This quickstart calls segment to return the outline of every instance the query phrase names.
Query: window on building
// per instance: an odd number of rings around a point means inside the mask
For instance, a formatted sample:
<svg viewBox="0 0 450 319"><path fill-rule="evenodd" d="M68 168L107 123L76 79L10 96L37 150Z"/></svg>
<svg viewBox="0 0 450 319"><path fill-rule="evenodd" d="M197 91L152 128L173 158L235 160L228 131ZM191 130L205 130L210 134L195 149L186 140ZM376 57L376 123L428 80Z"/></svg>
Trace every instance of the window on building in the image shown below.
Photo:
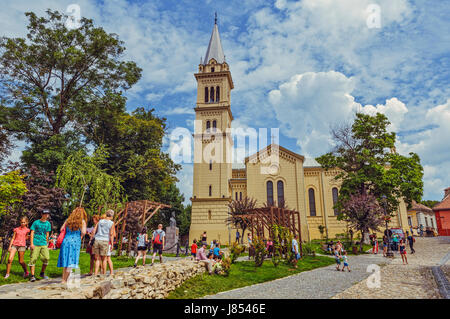
<svg viewBox="0 0 450 319"><path fill-rule="evenodd" d="M313 188L308 189L309 203L310 216L316 216L316 212L315 197L315 193Z"/></svg>
<svg viewBox="0 0 450 319"><path fill-rule="evenodd" d="M213 103L215 98L215 93L214 95L215 91L214 93L214 87L211 87L210 90L210 103Z"/></svg>
<svg viewBox="0 0 450 319"><path fill-rule="evenodd" d="M211 69L211 72L214 72L215 70L215 68L213 66Z"/></svg>
<svg viewBox="0 0 450 319"><path fill-rule="evenodd" d="M240 200L242 200L242 192L240 192L239 195Z"/></svg>
<svg viewBox="0 0 450 319"><path fill-rule="evenodd" d="M411 216L408 216L408 222L409 226L412 226L412 223Z"/></svg>
<svg viewBox="0 0 450 319"><path fill-rule="evenodd" d="M205 91L204 102L206 102L206 104L209 100L209 96L208 87L205 87Z"/></svg>
<svg viewBox="0 0 450 319"><path fill-rule="evenodd" d="M238 192L235 192L235 199L237 202L238 198Z"/></svg>
<svg viewBox="0 0 450 319"><path fill-rule="evenodd" d="M217 127L217 121L215 120L214 119L212 123L213 131L214 132L215 132Z"/></svg>
<svg viewBox="0 0 450 319"><path fill-rule="evenodd" d="M212 216L211 210L209 210L208 213L208 219L211 220Z"/></svg>
<svg viewBox="0 0 450 319"><path fill-rule="evenodd" d="M428 227L429 226L428 223L428 219L429 218L425 217L425 226Z"/></svg>
<svg viewBox="0 0 450 319"><path fill-rule="evenodd" d="M336 204L338 200L338 190L335 186L334 188L332 188L333 205L333 206L336 205ZM336 217L339 213L337 208L334 208L334 214Z"/></svg>
<svg viewBox="0 0 450 319"><path fill-rule="evenodd" d="M267 189L267 204L270 206L274 205L273 204L273 183L272 181L268 181L266 185Z"/></svg>
<svg viewBox="0 0 450 319"><path fill-rule="evenodd" d="M212 196L212 187L213 186L209 185L209 196Z"/></svg>
<svg viewBox="0 0 450 319"><path fill-rule="evenodd" d="M212 162L210 159L209 166L209 170L212 170Z"/></svg>
<svg viewBox="0 0 450 319"><path fill-rule="evenodd" d="M218 85L216 88L216 102L219 102L220 100L220 88Z"/></svg>
<svg viewBox="0 0 450 319"><path fill-rule="evenodd" d="M206 124L206 131L208 132L209 131L211 126L211 122L209 121L207 121Z"/></svg>
<svg viewBox="0 0 450 319"><path fill-rule="evenodd" d="M284 205L284 185L283 181L278 181L277 184L277 195L278 205L279 207L283 207Z"/></svg>

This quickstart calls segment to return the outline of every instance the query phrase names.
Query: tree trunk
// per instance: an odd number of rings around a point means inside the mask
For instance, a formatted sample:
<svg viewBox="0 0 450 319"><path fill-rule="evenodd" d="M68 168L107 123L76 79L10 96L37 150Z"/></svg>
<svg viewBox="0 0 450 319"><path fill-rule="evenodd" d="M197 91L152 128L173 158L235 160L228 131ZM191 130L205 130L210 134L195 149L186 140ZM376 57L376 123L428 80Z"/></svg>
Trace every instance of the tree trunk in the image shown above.
<svg viewBox="0 0 450 319"><path fill-rule="evenodd" d="M363 250L363 245L365 233L365 231L361 231L361 235L360 246L360 251L362 254Z"/></svg>

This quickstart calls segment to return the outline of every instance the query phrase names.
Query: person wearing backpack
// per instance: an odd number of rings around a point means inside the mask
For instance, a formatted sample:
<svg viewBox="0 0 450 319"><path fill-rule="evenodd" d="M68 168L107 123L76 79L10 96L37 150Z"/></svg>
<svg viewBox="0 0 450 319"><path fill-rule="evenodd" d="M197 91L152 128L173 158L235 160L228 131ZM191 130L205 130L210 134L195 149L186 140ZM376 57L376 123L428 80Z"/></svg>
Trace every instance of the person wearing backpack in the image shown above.
<svg viewBox="0 0 450 319"><path fill-rule="evenodd" d="M162 224L158 224L158 229L154 231L152 236L153 250L153 254L152 261L151 265L153 265L155 257L158 252L159 255L160 263L162 263L162 252L164 248L165 240L165 233L162 229Z"/></svg>

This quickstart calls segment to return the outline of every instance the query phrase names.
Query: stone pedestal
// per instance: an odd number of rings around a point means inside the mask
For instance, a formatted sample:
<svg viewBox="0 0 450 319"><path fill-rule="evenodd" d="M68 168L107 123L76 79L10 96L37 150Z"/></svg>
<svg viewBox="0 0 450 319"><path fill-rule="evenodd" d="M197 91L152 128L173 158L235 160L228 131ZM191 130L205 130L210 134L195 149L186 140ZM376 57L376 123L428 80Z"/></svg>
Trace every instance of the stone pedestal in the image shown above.
<svg viewBox="0 0 450 319"><path fill-rule="evenodd" d="M164 252L167 253L177 253L177 246L179 235L179 231L178 227L174 226L168 226L170 227L166 227L165 234L165 248Z"/></svg>

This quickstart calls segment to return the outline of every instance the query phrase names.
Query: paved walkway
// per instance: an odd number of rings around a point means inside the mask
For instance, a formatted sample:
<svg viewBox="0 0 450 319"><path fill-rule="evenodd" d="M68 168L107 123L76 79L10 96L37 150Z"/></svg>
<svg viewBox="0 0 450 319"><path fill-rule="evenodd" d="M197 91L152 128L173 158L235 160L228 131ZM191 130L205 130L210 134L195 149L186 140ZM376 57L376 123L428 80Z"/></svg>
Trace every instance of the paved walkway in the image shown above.
<svg viewBox="0 0 450 319"><path fill-rule="evenodd" d="M436 238L418 238L415 245L416 255L408 254L409 265L402 266L401 258L397 252L394 259L382 258L382 253L377 255L371 255L349 256L349 262L352 272L337 272L334 265L316 269L273 281L241 288L204 297L208 299L228 299L232 298L245 299L257 298L266 299L282 299L286 298L301 299L350 298L439 298L440 296L429 267L437 264L450 249L450 237L440 237ZM368 289L366 278L373 272L367 272L367 267L371 264L381 265L381 289Z"/></svg>
<svg viewBox="0 0 450 319"><path fill-rule="evenodd" d="M438 299L442 298L430 267L440 264L450 252L450 237L438 237L434 238L417 238L414 247L417 253L411 254L408 246L407 251L408 265L403 265L400 257L396 258L387 266L382 268L380 274L381 284L380 288L375 288L369 289L366 284L362 282L334 296L335 299Z"/></svg>
<svg viewBox="0 0 450 319"><path fill-rule="evenodd" d="M291 276L264 283L249 286L204 297L210 299L216 298L221 299L228 299L232 298L243 299L250 299L254 298L261 299L283 299L287 298L300 299L320 299L329 298L346 289L366 278L372 273L367 273L367 267L371 264L384 264L392 261L385 258L381 255L369 255L349 256L349 261L351 272L337 272L335 265L333 265L304 272Z"/></svg>

